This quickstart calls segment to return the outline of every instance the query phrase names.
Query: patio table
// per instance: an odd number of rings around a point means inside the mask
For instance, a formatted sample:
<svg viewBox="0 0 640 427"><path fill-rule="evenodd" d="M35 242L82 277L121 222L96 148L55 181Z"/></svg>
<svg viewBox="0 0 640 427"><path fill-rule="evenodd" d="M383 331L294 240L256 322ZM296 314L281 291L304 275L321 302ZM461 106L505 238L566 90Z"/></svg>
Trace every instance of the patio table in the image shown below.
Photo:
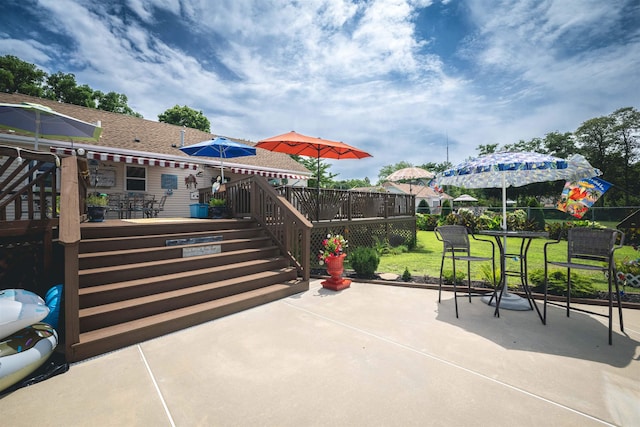
<svg viewBox="0 0 640 427"><path fill-rule="evenodd" d="M544 325L544 318L535 301L528 283L527 260L527 256L531 241L535 238L547 238L549 233L540 231L532 231L484 230L477 233L488 236L493 236L496 240L500 253L501 276L500 283L500 291L495 305L496 307L494 315L499 316L499 308L513 310L536 310L541 321ZM515 294L509 294L508 290L507 279L508 276L519 277L521 281L526 297L526 300ZM507 238L511 238L520 239L519 251L508 252L507 245ZM511 259L519 261L519 270L507 270L507 259ZM489 297L482 297L484 302L493 304Z"/></svg>

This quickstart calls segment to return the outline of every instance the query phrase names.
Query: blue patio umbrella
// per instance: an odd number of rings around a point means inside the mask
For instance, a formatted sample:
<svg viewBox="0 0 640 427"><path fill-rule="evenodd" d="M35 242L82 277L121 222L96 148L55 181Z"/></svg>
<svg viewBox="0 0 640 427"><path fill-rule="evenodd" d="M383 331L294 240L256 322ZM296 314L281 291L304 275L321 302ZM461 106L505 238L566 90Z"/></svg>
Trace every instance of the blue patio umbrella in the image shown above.
<svg viewBox="0 0 640 427"><path fill-rule="evenodd" d="M181 151L191 156L212 157L216 157L221 158L221 174L223 184L224 182L224 159L256 155L256 148L222 137L217 137L210 140L203 141L198 143L180 148Z"/></svg>

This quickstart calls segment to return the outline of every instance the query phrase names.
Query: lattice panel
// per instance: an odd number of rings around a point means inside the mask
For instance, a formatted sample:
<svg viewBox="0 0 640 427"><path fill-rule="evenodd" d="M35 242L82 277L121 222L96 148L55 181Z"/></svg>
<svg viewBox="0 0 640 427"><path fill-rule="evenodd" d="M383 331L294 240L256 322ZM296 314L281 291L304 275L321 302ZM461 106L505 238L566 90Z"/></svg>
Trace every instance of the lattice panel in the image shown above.
<svg viewBox="0 0 640 427"><path fill-rule="evenodd" d="M382 221L378 222L364 221L361 223L354 221L339 224L335 223L320 224L315 223L311 233L311 265L316 267L319 266L318 261L318 255L322 246L322 242L328 234L342 234L348 241L349 248L347 252L357 247L374 247L376 243L376 239L379 241L388 241L393 244L397 245L402 244L407 244L416 238L416 227L415 218L411 218L406 220L394 221Z"/></svg>
<svg viewBox="0 0 640 427"><path fill-rule="evenodd" d="M9 241L3 238L0 242L0 289L11 288L18 288L27 289L37 293L40 289L40 282L42 274L42 242L38 241Z"/></svg>

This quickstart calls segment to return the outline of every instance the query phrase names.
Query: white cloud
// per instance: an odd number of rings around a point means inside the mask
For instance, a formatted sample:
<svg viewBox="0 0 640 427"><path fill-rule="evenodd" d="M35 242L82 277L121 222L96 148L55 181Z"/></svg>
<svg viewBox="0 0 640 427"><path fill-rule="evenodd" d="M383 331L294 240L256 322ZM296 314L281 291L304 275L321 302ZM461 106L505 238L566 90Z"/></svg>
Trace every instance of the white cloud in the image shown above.
<svg viewBox="0 0 640 427"><path fill-rule="evenodd" d="M444 6L462 8L471 30L458 50L460 62L454 66L431 52L427 41L418 39L415 27L419 11L432 14L431 1L395 0L309 0L301 3L284 0L164 0L126 1L130 12L105 13L112 5L60 0L43 4L49 28L75 40L70 47L51 46L35 37L14 38L0 34L0 49L51 71L74 72L78 82L102 90L127 94L130 106L150 120L177 103L205 112L216 134L256 140L292 130L351 143L375 155L373 159L330 162L340 178L376 178L380 167L405 160L415 164L446 161L446 141L449 137L450 160L455 163L473 154L478 144L511 143L536 137L552 131L572 131L584 121L628 105L638 106L637 71L640 67L640 42L631 35L623 42L605 42L609 28L619 22L621 10L596 0L532 1L470 0L466 2L440 1ZM147 28L159 28L157 10L177 15L173 26L159 37ZM51 69L59 56L69 61ZM184 40L171 39L168 35L185 36ZM194 52L191 46L202 46L202 52Z"/></svg>

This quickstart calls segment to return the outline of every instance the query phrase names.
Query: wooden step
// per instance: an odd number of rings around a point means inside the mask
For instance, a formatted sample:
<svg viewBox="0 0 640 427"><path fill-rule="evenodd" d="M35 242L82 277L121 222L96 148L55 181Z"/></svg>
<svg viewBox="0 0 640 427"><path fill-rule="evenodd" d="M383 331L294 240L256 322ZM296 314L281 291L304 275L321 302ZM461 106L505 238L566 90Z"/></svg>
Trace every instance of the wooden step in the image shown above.
<svg viewBox="0 0 640 427"><path fill-rule="evenodd" d="M221 252L228 252L240 249L255 248L263 247L271 244L271 239L266 236L249 238L214 241L201 243L176 245L171 246L151 247L115 250L100 252L83 253L79 254L79 268L82 270L119 265L142 263L152 261L166 260L178 258L183 258L184 248L201 248L203 250L219 248ZM174 238L174 241L180 239Z"/></svg>
<svg viewBox="0 0 640 427"><path fill-rule="evenodd" d="M152 276L156 276L190 271L260 258L273 258L279 256L278 246L266 246L259 248L253 248L207 255L146 262L88 269L79 271L79 287L85 287L127 281Z"/></svg>
<svg viewBox="0 0 640 427"><path fill-rule="evenodd" d="M167 275L146 277L134 280L87 287L79 289L79 308L85 308L135 298L206 283L214 277L218 280L224 280L242 275L247 275L265 271L284 268L289 265L288 261L282 257L251 260L238 263L228 264L186 272L181 272Z"/></svg>
<svg viewBox="0 0 640 427"><path fill-rule="evenodd" d="M134 236L145 236L163 234L188 233L196 232L248 228L254 228L256 224L255 220L239 218L229 219L211 220L207 219L193 220L185 220L185 222L154 222L146 224L133 223L129 223L122 221L106 221L102 223L85 223L81 224L81 237L83 240L87 239Z"/></svg>
<svg viewBox="0 0 640 427"><path fill-rule="evenodd" d="M189 306L246 292L295 279L296 275L295 269L290 267L279 270L266 271L203 284L121 301L87 308L80 310L80 333L85 332L165 312L171 310L175 310Z"/></svg>
<svg viewBox="0 0 640 427"><path fill-rule="evenodd" d="M183 329L289 296L309 289L309 282L297 280L291 282L272 285L247 292L178 309L88 332L81 333L79 342L71 346L71 354L67 356L72 362L84 359L131 345L172 332Z"/></svg>
<svg viewBox="0 0 640 427"><path fill-rule="evenodd" d="M222 230L211 230L183 233L171 233L152 235L139 235L129 236L107 237L88 239L83 239L80 243L80 252L85 254L93 252L100 252L118 250L166 246L166 242L171 240L208 237L221 236L223 241L228 240L263 236L265 232L259 227L254 227L250 228L242 228Z"/></svg>

